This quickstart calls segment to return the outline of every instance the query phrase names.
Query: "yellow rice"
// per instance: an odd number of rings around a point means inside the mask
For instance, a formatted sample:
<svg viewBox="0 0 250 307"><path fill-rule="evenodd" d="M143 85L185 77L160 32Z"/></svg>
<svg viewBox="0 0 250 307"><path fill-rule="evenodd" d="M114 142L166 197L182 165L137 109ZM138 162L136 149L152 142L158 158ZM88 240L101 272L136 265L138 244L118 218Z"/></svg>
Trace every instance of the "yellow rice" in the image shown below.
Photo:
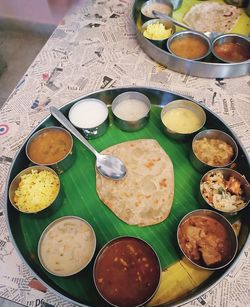
<svg viewBox="0 0 250 307"><path fill-rule="evenodd" d="M152 40L161 40L166 39L171 36L172 32L172 29L166 29L164 25L162 23L158 22L157 22L153 24L149 24L146 29L143 33L144 37L145 37Z"/></svg>
<svg viewBox="0 0 250 307"><path fill-rule="evenodd" d="M32 170L31 173L22 175L19 185L15 192L14 199L15 205L19 210L23 212L34 213L42 210L49 206L56 196L58 192L59 188L59 180L57 176L51 172L43 170L39 172L36 170Z"/></svg>

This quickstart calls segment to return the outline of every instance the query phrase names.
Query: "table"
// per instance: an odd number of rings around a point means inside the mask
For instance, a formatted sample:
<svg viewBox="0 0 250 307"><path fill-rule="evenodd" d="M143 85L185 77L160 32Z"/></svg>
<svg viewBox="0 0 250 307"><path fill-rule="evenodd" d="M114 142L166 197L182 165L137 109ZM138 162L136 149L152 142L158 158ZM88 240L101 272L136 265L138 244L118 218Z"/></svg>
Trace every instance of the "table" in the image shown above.
<svg viewBox="0 0 250 307"><path fill-rule="evenodd" d="M249 155L250 152L250 76L223 80L205 79L179 74L157 64L148 57L139 46L136 40L136 33L130 17L131 2L127 0L109 0L105 1L85 0L70 11L59 25L15 88L2 109L0 115L0 142L1 146L0 161L0 191L1 195L0 210L0 297L8 299L29 306L39 306L45 303L58 306L72 306L67 302L39 284L17 254L12 244L7 228L4 211L5 201L4 195L6 178L11 163L17 150L29 133L49 113L48 108L52 105L60 107L75 98L96 90L126 86L147 86L170 90L194 99L218 114L238 136ZM186 306L235 307L250 306L250 245L248 244L241 256L235 268L217 285L210 291Z"/></svg>

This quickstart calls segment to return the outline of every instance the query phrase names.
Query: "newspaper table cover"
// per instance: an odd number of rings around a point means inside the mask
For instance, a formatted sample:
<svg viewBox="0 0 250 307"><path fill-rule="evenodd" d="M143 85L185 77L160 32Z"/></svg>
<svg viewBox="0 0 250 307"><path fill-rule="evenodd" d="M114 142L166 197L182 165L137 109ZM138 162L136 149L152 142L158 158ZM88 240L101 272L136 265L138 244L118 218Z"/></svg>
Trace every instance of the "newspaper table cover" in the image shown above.
<svg viewBox="0 0 250 307"><path fill-rule="evenodd" d="M191 97L218 114L238 136L248 153L250 153L250 80L249 76L239 78L219 80L193 77L177 73L159 65L149 58L139 46L136 40L136 33L130 16L131 4L130 0L85 0L74 7L66 16L38 55L16 87L3 107L0 114L0 140L1 144L0 161L0 191L1 195L0 212L0 297L8 299L29 306L53 305L58 306L72 306L69 302L59 297L39 283L18 256L12 244L7 228L4 213L4 194L7 174L15 153L29 133L49 113L48 108L52 105L59 107L77 97L97 90L125 86L132 86L157 87ZM250 247L246 246L235 268L217 285L213 289L185 306L234 307L241 307L250 306Z"/></svg>

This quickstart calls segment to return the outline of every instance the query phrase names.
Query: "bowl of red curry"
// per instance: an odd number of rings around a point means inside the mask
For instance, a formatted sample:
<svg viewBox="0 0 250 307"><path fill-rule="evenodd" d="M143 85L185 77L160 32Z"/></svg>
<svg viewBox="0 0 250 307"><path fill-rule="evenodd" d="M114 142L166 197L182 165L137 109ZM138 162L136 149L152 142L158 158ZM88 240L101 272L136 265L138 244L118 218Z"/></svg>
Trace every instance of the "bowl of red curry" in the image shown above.
<svg viewBox="0 0 250 307"><path fill-rule="evenodd" d="M182 253L195 265L201 268L209 270L217 270L223 268L233 261L238 249L238 240L235 232L229 221L223 216L215 211L204 209L199 209L191 212L184 216L178 225L177 234L177 240Z"/></svg>
<svg viewBox="0 0 250 307"><path fill-rule="evenodd" d="M124 307L131 306L142 306L152 298L158 289L161 273L161 268L159 258L151 246L143 240L138 238L125 236L126 237L118 237L110 241L99 251L94 264L93 272L94 282L97 289L102 298L110 304L114 306Z"/></svg>
<svg viewBox="0 0 250 307"><path fill-rule="evenodd" d="M215 38L212 44L212 52L214 56L218 59L223 62L230 63L236 63L248 61L250 60L250 40L246 37L242 35L236 34L223 34Z"/></svg>

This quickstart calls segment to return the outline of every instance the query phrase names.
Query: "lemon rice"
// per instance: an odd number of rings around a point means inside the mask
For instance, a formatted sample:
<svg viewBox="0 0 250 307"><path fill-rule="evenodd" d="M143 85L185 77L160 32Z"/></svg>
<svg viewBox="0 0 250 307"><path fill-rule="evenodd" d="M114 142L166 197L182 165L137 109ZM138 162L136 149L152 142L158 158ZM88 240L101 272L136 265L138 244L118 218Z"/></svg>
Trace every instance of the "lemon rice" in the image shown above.
<svg viewBox="0 0 250 307"><path fill-rule="evenodd" d="M152 40L161 40L166 39L170 37L172 33L172 29L166 29L164 25L165 24L159 23L161 22L157 22L153 24L149 24L146 29L143 33L144 37L145 37Z"/></svg>
<svg viewBox="0 0 250 307"><path fill-rule="evenodd" d="M39 172L36 170L31 170L31 173L22 175L20 182L17 189L15 190L14 199L15 206L22 212L34 213L42 210L49 206L53 201L58 193L59 189L59 180L57 176L51 172L44 170Z"/></svg>

